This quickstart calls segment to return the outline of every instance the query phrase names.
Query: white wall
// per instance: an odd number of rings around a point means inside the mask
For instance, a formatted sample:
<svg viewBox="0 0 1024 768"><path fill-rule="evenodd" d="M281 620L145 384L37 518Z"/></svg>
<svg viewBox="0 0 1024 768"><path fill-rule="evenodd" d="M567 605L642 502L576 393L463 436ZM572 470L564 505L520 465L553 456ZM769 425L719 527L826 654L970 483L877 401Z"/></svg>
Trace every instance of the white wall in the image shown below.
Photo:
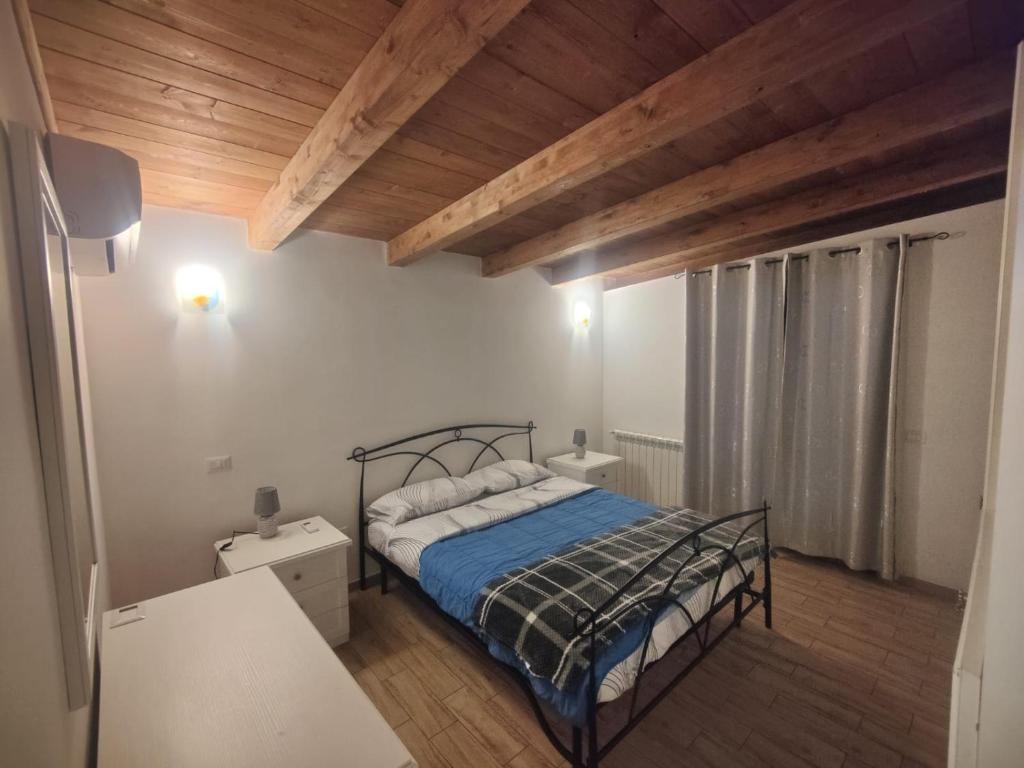
<svg viewBox="0 0 1024 768"><path fill-rule="evenodd" d="M984 465L1001 234L1002 202L993 202L790 249L799 250L860 241L867 238L945 230L955 234L951 239L913 246L908 260L900 375L898 482L898 564L901 574L955 588L967 587L978 524ZM683 326L683 281L668 278L607 292L604 299L605 430L617 428L682 438Z"/></svg>
<svg viewBox="0 0 1024 768"><path fill-rule="evenodd" d="M481 420L536 421L537 458L569 450L573 427L601 434L601 298L595 283L556 291L534 270L498 280L481 279L477 258L444 254L404 269L385 267L382 242L304 231L273 253L248 251L241 220L146 206L136 265L114 276L82 280L82 289L114 602L120 605L211 579L214 540L255 525L251 513L254 488L268 483L278 486L286 519L321 514L355 538L358 469L344 459L357 444L365 447L433 427ZM226 315L185 315L178 311L174 293L175 270L194 261L218 268L226 283ZM571 327L571 306L584 297L595 311L590 332ZM232 454L234 470L207 475L203 457Z"/></svg>
<svg viewBox="0 0 1024 768"><path fill-rule="evenodd" d="M1003 202L998 201L907 224L909 233L943 229L962 236L934 244L926 251L915 245L908 260L899 386L898 435L902 440L897 458L897 555L901 574L964 590L969 582L983 491L994 344L1002 230Z"/></svg>
<svg viewBox="0 0 1024 768"><path fill-rule="evenodd" d="M636 432L680 439L683 435L683 409L682 386L684 375L683 339L684 319L684 283L670 277L604 293L604 403L605 449L612 450L614 441L607 432L612 429L624 429Z"/></svg>
<svg viewBox="0 0 1024 768"><path fill-rule="evenodd" d="M0 680L0 764L27 768L89 765L92 753L92 719L96 705L69 712L43 489L26 329L22 301L6 132L0 128L0 375L0 519L4 522L0 544ZM41 129L42 122L9 2L0 2L0 121L15 121ZM97 595L97 611L108 607L102 525L96 533L100 578ZM102 521L97 499L97 517Z"/></svg>

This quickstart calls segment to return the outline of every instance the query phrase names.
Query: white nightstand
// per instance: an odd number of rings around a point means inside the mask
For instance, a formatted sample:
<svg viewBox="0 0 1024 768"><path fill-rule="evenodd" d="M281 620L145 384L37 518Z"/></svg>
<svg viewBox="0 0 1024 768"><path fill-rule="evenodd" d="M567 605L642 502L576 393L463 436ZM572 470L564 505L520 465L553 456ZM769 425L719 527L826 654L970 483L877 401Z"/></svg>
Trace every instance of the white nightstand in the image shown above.
<svg viewBox="0 0 1024 768"><path fill-rule="evenodd" d="M255 533L237 536L231 548L222 552L220 548L231 539L223 539L214 543L218 559L218 572L223 575L232 575L266 565L273 571L314 625L332 647L348 641L349 635L348 586L346 551L352 541L321 517L315 517L281 525L277 536L261 540Z"/></svg>
<svg viewBox="0 0 1024 768"><path fill-rule="evenodd" d="M587 450L584 459L577 459L574 453L569 453L547 459L547 468L562 476L599 486L614 492L619 492L619 472L625 460L621 457Z"/></svg>

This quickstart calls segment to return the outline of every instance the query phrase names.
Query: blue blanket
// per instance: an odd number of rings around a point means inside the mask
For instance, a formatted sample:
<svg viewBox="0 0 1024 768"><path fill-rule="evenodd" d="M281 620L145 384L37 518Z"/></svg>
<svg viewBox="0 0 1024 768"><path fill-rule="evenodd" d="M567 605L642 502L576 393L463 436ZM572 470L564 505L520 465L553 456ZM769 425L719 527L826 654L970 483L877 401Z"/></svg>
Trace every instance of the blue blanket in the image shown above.
<svg viewBox="0 0 1024 768"><path fill-rule="evenodd" d="M653 513L654 506L597 488L506 522L434 543L425 549L420 560L420 584L444 611L479 633L474 621L474 610L481 591L491 581L518 567L527 566L578 541L598 535ZM577 723L585 714L585 685L576 691L560 692L548 682L528 675L534 690L563 716ZM598 658L595 670L599 681L640 644L643 632L643 622L638 622L631 632L625 634ZM522 663L511 649L484 637L493 656L524 671Z"/></svg>

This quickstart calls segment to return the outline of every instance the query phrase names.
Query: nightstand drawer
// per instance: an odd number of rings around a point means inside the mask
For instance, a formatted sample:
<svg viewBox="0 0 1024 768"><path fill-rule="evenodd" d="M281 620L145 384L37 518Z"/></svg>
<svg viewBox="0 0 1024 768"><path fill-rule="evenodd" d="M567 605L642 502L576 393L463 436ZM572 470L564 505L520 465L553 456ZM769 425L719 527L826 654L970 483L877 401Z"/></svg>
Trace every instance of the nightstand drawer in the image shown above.
<svg viewBox="0 0 1024 768"><path fill-rule="evenodd" d="M348 593L347 588L343 588L341 579L334 579L311 588L292 593L293 597L303 611L310 617L317 616L331 610L348 604Z"/></svg>
<svg viewBox="0 0 1024 768"><path fill-rule="evenodd" d="M320 553L284 561L270 566L289 592L296 593L328 581L341 579L342 573L342 560L343 550L339 547L333 547L328 550Z"/></svg>
<svg viewBox="0 0 1024 768"><path fill-rule="evenodd" d="M616 484L618 476L618 464L611 464L588 469L586 472L584 482L608 488Z"/></svg>
<svg viewBox="0 0 1024 768"><path fill-rule="evenodd" d="M348 609L346 607L332 610L326 613L311 618L311 621L324 638L332 647L348 640L350 631Z"/></svg>

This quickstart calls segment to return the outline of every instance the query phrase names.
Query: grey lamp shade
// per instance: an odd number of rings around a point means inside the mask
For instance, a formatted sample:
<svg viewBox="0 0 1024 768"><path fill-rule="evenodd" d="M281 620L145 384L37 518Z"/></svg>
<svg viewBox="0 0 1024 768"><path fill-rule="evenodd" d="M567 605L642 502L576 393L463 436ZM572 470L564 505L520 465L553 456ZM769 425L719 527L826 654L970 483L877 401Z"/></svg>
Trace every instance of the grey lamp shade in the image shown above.
<svg viewBox="0 0 1024 768"><path fill-rule="evenodd" d="M573 444L577 446L582 446L586 444L586 431L583 429L575 429L573 439Z"/></svg>
<svg viewBox="0 0 1024 768"><path fill-rule="evenodd" d="M278 492L276 487L271 486L259 487L256 491L254 507L254 514L258 517L270 517L280 511L280 506Z"/></svg>

